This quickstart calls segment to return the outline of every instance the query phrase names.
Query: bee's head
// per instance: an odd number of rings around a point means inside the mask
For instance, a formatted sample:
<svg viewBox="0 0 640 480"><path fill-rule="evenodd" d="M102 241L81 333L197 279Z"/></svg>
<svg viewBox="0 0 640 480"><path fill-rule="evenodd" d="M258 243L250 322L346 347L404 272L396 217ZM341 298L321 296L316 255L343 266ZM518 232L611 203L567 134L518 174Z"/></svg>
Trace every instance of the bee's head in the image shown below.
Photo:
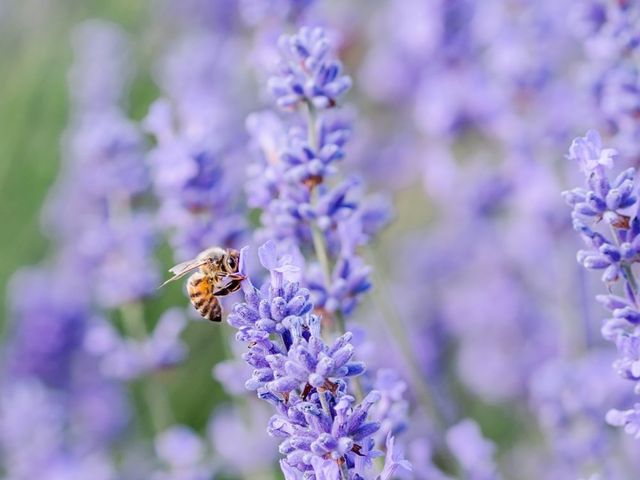
<svg viewBox="0 0 640 480"><path fill-rule="evenodd" d="M223 270L227 273L237 273L239 268L240 252L234 249L227 249L223 257L222 262L222 266Z"/></svg>
<svg viewBox="0 0 640 480"><path fill-rule="evenodd" d="M213 247L201 253L198 257L198 260L205 262L200 266L201 271L205 274L225 273L229 274L238 272L239 266L239 261L240 253L236 250L231 248L224 250L218 247Z"/></svg>

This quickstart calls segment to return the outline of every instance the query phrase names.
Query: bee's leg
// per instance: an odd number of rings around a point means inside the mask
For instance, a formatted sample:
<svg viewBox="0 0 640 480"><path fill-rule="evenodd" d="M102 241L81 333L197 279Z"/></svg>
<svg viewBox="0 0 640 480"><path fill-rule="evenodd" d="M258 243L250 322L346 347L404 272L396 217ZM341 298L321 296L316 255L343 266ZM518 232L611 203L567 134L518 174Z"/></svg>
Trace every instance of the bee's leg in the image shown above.
<svg viewBox="0 0 640 480"><path fill-rule="evenodd" d="M241 281L245 279L246 277L243 275L239 273L226 273L224 276L225 278L233 280Z"/></svg>
<svg viewBox="0 0 640 480"><path fill-rule="evenodd" d="M241 280L231 280L226 286L214 291L212 295L219 296L224 296L236 291L240 288L241 284Z"/></svg>

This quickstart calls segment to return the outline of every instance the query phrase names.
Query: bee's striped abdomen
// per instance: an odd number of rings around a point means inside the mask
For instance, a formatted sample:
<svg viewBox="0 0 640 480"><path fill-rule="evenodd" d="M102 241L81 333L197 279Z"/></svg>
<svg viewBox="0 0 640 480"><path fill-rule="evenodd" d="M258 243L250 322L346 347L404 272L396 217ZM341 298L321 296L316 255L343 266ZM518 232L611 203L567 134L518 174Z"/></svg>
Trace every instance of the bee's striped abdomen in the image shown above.
<svg viewBox="0 0 640 480"><path fill-rule="evenodd" d="M189 296L194 307L199 312L201 316L211 321L220 322L222 318L222 312L220 304L218 300L213 294L214 286L210 278L199 272L191 276L188 282L187 287Z"/></svg>

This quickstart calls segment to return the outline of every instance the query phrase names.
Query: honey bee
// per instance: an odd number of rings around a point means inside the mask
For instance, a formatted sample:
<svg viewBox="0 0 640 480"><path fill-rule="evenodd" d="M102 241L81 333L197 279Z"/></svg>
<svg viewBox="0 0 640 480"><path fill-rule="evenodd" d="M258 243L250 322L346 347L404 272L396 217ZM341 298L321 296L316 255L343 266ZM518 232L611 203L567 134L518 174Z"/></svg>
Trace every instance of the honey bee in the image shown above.
<svg viewBox="0 0 640 480"><path fill-rule="evenodd" d="M217 297L224 296L236 291L241 287L241 281L245 278L239 271L240 253L234 249L225 249L218 247L212 247L200 253L195 259L178 264L168 271L175 275L164 282L161 286L178 279L197 269L200 269L191 275L187 283L187 289L192 304L202 317L215 322L220 322L222 318L222 307Z"/></svg>

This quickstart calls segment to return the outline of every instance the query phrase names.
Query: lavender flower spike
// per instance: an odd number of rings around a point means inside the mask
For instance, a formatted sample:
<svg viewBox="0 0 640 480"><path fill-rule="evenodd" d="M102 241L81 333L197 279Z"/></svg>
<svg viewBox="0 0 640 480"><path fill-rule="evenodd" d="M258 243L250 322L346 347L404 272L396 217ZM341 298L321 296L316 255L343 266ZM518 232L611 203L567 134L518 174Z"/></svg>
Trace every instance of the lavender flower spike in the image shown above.
<svg viewBox="0 0 640 480"><path fill-rule="evenodd" d="M578 188L562 194L572 208L573 228L580 233L588 248L578 252L578 261L588 270L603 270L602 279L610 293L596 297L611 313L611 317L603 322L602 333L604 338L615 343L618 351L618 356L613 366L620 376L635 383L635 393L640 393L640 306L638 302L638 287L634 271L636 264L640 262L640 220L637 215L638 204L635 169L631 168L623 171L611 182L603 167L612 168L616 151L612 149L602 149L600 135L592 129L585 137L574 140L567 158L577 161L587 180L587 188ZM607 414L607 420L611 425L624 427L625 431L636 438L640 438L639 408L637 403L634 408L626 411L612 410ZM615 285L623 296L613 294Z"/></svg>
<svg viewBox="0 0 640 480"><path fill-rule="evenodd" d="M369 410L380 400L380 394L373 390L359 404L349 392L349 378L364 373L365 364L353 360L355 352L349 331L328 344L322 337L320 319L312 313L313 306L309 299L309 291L288 279L287 275L297 268L291 266L292 256L278 256L276 245L271 241L259 248L259 257L263 266L271 272L270 280L258 290L247 277L242 286L246 301L235 305L227 323L237 329L236 339L247 344L248 350L242 358L254 369L245 386L271 404L277 412L270 419L267 430L270 435L280 439L281 466L286 478L324 479L379 478L371 475L372 459L383 454L374 448L373 436L381 425L369 418ZM389 452L382 479L386 478L399 468L410 468L397 451L393 451L393 439L388 439ZM245 273L246 247L241 252L241 271Z"/></svg>
<svg viewBox="0 0 640 480"><path fill-rule="evenodd" d="M280 39L281 60L278 71L271 76L269 85L276 98L276 105L293 113L280 117L273 112L254 113L246 120L256 153L256 160L250 167L250 180L247 190L248 204L261 210L260 240L272 239L297 246L303 252L313 251L318 262L302 273L301 281L311 291L315 307L327 312L339 331L344 331L344 317L351 315L362 296L370 287L370 269L357 252L388 220L391 214L385 202L370 203L364 198L362 182L353 176L340 178L338 166L345 155L345 147L351 132L351 125L338 111L337 98L351 86L351 79L341 74L340 65L333 58L333 50L323 29L303 27L295 35L283 35Z"/></svg>

